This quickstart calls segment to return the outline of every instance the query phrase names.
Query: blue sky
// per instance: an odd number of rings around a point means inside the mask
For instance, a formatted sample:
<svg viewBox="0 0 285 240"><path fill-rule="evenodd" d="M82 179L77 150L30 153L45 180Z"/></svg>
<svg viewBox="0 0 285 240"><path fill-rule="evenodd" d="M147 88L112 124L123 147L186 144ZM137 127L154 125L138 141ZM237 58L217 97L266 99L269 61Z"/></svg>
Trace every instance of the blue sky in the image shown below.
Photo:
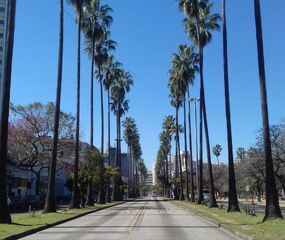
<svg viewBox="0 0 285 240"><path fill-rule="evenodd" d="M141 135L141 140L144 157L148 168L152 168L159 145L158 136L161 130L161 124L164 117L169 114L174 114L174 109L169 105L167 82L171 58L171 54L176 51L178 44L183 43L190 44L182 26L183 15L177 10L177 3L173 0L105 0L113 9L114 22L111 28L112 38L119 43L115 56L134 76L134 85L128 97L130 101L130 110L127 115L135 118ZM19 0L17 9L15 41L11 96L11 102L18 104L26 104L36 101L46 102L55 100L58 41L59 0ZM234 150L240 146L247 147L255 142L256 131L261 127L261 118L258 73L253 1L245 0L238 1L228 1L227 12L228 28L229 66ZM271 124L278 123L285 115L284 109L285 69L285 48L284 41L285 37L284 18L285 1L281 0L269 1L261 0L263 22L264 44L270 120ZM222 161L227 162L226 128L225 124L222 49L222 32L214 33L212 42L205 50L205 87L211 145L221 144L223 148L221 156ZM73 9L65 3L65 23L63 87L62 96L62 110L75 113L76 103L76 46L77 40ZM89 102L90 62L82 50L81 128L83 133L83 140L89 141ZM95 145L100 146L100 110L99 85L95 84ZM199 87L199 75L191 90L192 96L197 96ZM214 12L221 12L221 0L215 0ZM115 126L112 122L112 139L114 139ZM122 150L127 150L125 145Z"/></svg>

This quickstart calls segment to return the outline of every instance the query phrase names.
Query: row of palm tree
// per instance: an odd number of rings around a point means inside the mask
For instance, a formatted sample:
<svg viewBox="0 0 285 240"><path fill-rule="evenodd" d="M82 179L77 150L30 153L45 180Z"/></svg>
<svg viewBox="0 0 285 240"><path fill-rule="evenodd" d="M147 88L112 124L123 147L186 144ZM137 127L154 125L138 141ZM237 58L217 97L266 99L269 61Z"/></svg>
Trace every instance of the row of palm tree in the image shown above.
<svg viewBox="0 0 285 240"><path fill-rule="evenodd" d="M131 117L127 117L123 122L122 124L124 128L123 137L123 138L126 143L128 147L129 172L128 177L128 190L127 195L129 198L136 197L138 193L138 168L141 164L139 165L140 162L142 162L141 155L142 157L142 152L140 142L140 136L138 132L138 130L135 119Z"/></svg>
<svg viewBox="0 0 285 240"><path fill-rule="evenodd" d="M183 45L179 45L177 53L173 54L172 65L170 72L170 77L168 85L170 90L171 105L175 106L176 112L176 126L178 126L178 113L179 109L183 104L184 116L184 138L185 152L187 154L186 121L185 107L186 101L186 91L188 94L188 100L190 100L189 89L189 84L193 82L197 70L199 70L200 80L200 104L199 145L200 149L199 154L199 173L197 169L197 173L199 176L197 184L198 188L198 204L203 201L203 122L204 126L209 176L209 187L210 195L208 207L217 207L214 191L214 185L211 158L210 144L206 106L203 69L204 51L205 46L211 42L212 38L212 32L220 29L219 21L221 20L220 14L212 14L213 3L211 3L207 0L178 0L179 10L185 14L184 22L185 30L192 43L190 47ZM263 125L264 146L266 150L265 158L266 170L266 213L264 219L282 217L279 206L275 180L273 172L273 166L271 152L271 147L269 131L265 76L262 35L260 4L259 0L254 0L257 45L258 53L258 61L260 81ZM226 1L222 0L223 49L224 63L224 81L226 120L227 124L228 159L229 175L228 177L229 189L228 212L240 211L238 205L233 156L231 121L230 108L229 83L227 45ZM180 174L180 199L183 200L183 185L181 163L179 135L178 128L176 128L176 160L178 158ZM188 156L185 154L186 189L187 199L189 195L188 185L189 183L188 176ZM189 120L190 165L192 170L191 123ZM193 195L193 172L190 172L191 196ZM194 53L197 48L198 54Z"/></svg>
<svg viewBox="0 0 285 240"><path fill-rule="evenodd" d="M128 100L126 100L126 93L130 91L130 87L133 83L131 74L125 70L119 62L115 61L114 57L111 53L115 50L116 42L110 39L110 33L109 29L113 20L110 14L113 10L107 5L101 5L99 0L88 0L74 1L69 1L75 8L78 14L77 20L78 28L78 39L80 39L81 28L84 34L86 47L85 51L91 60L90 97L90 141L91 149L94 149L94 127L94 111L93 107L94 97L94 76L96 76L100 86L101 123L101 146L100 151L103 156L104 152L104 92L103 85L108 95L108 150L109 166L110 162L110 112L112 109L116 117L117 135L116 160L115 163L116 167L121 168L121 124L120 117L129 109L128 104ZM105 203L107 198L110 202L110 182L105 186L100 183L99 190L99 203ZM80 207L76 191L76 187L75 189L71 203L71 207ZM75 163L74 186L77 185L76 172L78 172L78 168L77 166L78 160L75 154ZM79 64L77 77L80 78L80 55L78 59ZM114 192L120 187L114 181ZM80 81L78 80L78 88L80 92ZM78 54L80 51L80 47L78 47ZM78 96L78 102L80 102L80 98ZM79 108L77 108L77 115L79 111ZM115 195L114 200L118 199ZM78 40L78 44L80 44L80 40Z"/></svg>
<svg viewBox="0 0 285 240"><path fill-rule="evenodd" d="M116 167L121 167L121 132L121 117L129 108L126 96L133 82L131 74L125 70L119 62L115 61L111 53L115 48L116 43L110 39L110 33L109 29L112 22L112 18L109 13L113 10L107 5L100 5L100 0L68 0L68 3L75 7L77 15L76 22L78 27L77 32L77 78L76 125L76 129L73 190L70 205L71 208L80 208L80 198L78 172L79 170L79 154L80 142L79 137L80 127L80 111L81 59L81 35L84 34L86 47L85 51L90 56L91 62L90 101L90 142L91 150L94 149L94 143L93 126L94 78L96 76L100 85L101 113L101 154L104 155L104 121L103 84L108 94L108 144L109 164L110 166L110 111L112 110L116 116L117 140ZM9 27L7 37L7 49L5 55L5 71L2 91L3 91L1 104L3 105L1 109L1 142L0 146L1 152L1 186L0 223L10 223L11 220L7 204L6 187L6 170L7 148L7 129L9 110L9 103L11 75L11 70L13 51L14 30L15 20L16 0L13 0L9 2ZM55 195L55 179L57 156L59 117L61 101L62 73L63 64L64 16L64 1L60 0L59 5L59 34L58 67L56 97L54 131L52 151L52 157L50 163L48 185L45 204L43 212L56 212ZM106 198L105 191L109 186L100 186L100 195L99 202L105 202ZM114 191L121 186L114 181ZM119 198L114 196L114 200Z"/></svg>

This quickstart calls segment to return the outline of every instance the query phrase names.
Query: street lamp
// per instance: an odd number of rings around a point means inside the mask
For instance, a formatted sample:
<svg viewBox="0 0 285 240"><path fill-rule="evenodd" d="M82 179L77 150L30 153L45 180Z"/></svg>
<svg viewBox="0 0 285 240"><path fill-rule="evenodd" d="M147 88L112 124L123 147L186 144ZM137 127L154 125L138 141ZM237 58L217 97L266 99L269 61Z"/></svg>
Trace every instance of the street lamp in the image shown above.
<svg viewBox="0 0 285 240"><path fill-rule="evenodd" d="M187 99L189 100L187 101L192 102L194 103L195 111L195 134L196 150L196 176L197 188L197 192L199 188L198 189L199 183L199 178L197 173L198 173L199 166L198 161L198 143L197 126L197 108L196 106L198 102L199 104L200 99L199 97L196 97L192 98Z"/></svg>

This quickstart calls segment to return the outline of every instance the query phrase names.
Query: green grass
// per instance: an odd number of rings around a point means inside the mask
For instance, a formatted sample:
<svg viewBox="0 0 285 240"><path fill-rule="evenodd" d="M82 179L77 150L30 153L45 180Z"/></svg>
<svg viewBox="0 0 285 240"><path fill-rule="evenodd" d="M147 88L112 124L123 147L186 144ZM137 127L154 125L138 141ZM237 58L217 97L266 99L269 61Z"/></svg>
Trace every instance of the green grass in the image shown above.
<svg viewBox="0 0 285 240"><path fill-rule="evenodd" d="M0 224L0 238L2 239L8 236L21 233L29 230L48 225L56 222L76 216L85 213L104 208L108 206L112 206L120 202L113 202L111 203L101 204L97 204L93 207L89 207L78 209L73 209L61 210L55 213L48 213L44 214L40 212L34 214L23 214L12 216L12 224Z"/></svg>
<svg viewBox="0 0 285 240"><path fill-rule="evenodd" d="M171 202L177 205L189 209L193 212L197 214L210 220L214 220L223 225L233 230L238 233L242 236L248 237L254 240L285 240L285 220L279 219L266 221L262 223L263 216L250 216L243 213L229 213L225 210L227 209L209 208L206 206L193 203L177 201L173 201Z"/></svg>

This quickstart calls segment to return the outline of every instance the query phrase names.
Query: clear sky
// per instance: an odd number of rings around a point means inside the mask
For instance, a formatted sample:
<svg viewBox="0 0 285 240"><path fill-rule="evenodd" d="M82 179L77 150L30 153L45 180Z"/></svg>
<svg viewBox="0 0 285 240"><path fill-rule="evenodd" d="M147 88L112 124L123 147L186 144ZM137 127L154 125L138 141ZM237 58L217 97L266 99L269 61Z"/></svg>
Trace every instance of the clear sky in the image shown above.
<svg viewBox="0 0 285 240"><path fill-rule="evenodd" d="M130 101L130 110L127 115L135 118L141 135L141 140L144 158L148 168L152 168L159 145L158 136L161 130L161 124L164 116L175 113L169 103L167 86L171 55L180 43L190 44L182 24L183 16L178 10L176 0L105 0L113 9L114 22L111 28L112 39L119 43L115 55L134 76L134 85L128 97ZM11 102L18 104L26 104L36 101L46 102L55 100L58 42L59 16L59 0L18 0L17 12L11 95ZM239 1L227 1L229 65L233 136L234 150L240 146L247 147L254 143L257 130L261 127L261 118L254 16L253 0L241 0ZM271 124L278 123L285 115L284 105L285 75L285 27L284 0L277 0L271 1L261 0L263 22L264 44L270 119ZM214 33L212 42L205 50L205 87L211 145L221 144L223 148L221 156L222 161L227 162L226 127L225 122L222 50L222 32ZM64 61L62 103L62 110L75 113L76 103L76 47L77 42L76 29L74 22L74 10L65 3L65 18ZM89 101L90 61L82 50L81 128L84 134L83 140L89 142ZM100 147L100 108L99 85L95 84L95 145ZM199 87L199 75L191 91L193 96L197 96ZM215 0L214 12L221 12L221 0ZM115 138L115 126L112 122L112 145ZM122 150L127 150L125 144Z"/></svg>

